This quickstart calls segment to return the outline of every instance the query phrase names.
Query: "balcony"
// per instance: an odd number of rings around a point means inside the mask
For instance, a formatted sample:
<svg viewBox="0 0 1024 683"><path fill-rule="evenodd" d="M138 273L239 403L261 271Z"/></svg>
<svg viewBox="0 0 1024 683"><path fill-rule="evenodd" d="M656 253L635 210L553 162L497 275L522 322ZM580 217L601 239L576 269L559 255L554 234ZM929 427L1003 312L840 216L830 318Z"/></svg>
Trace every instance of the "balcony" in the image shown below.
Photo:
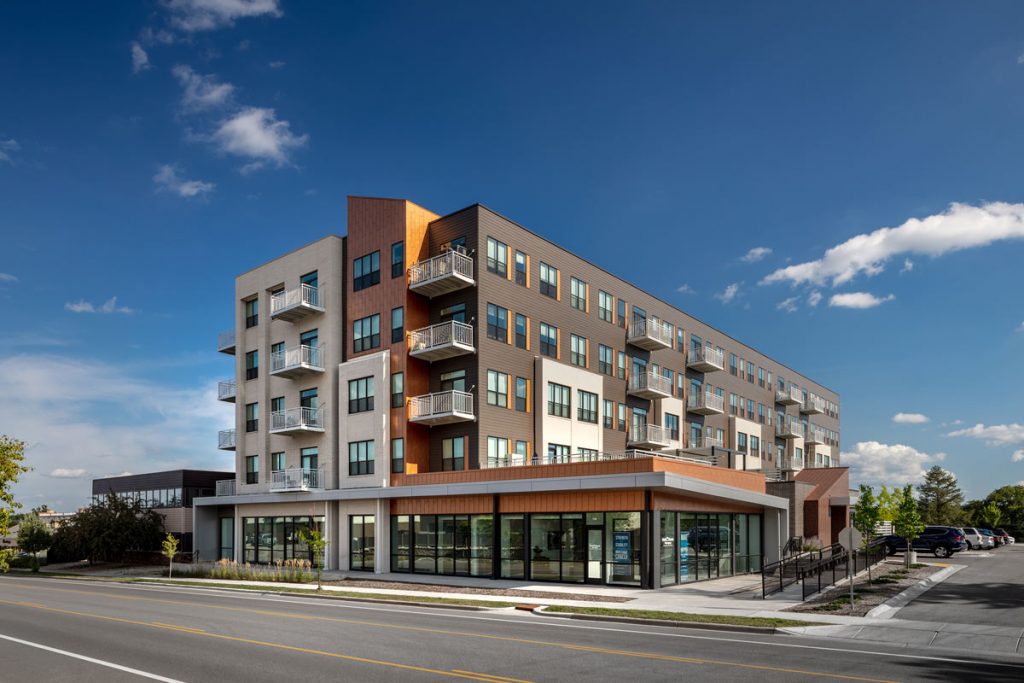
<svg viewBox="0 0 1024 683"><path fill-rule="evenodd" d="M225 450L234 451L236 447L236 429L230 429L228 430L223 430L218 432L218 449Z"/></svg>
<svg viewBox="0 0 1024 683"><path fill-rule="evenodd" d="M632 320L627 339L628 343L643 349L651 351L666 349L671 349L673 345L672 330L669 325L654 318Z"/></svg>
<svg viewBox="0 0 1024 683"><path fill-rule="evenodd" d="M410 290L431 298L475 285L473 277L473 259L461 251L448 251L430 259L413 264L409 270L409 286Z"/></svg>
<svg viewBox="0 0 1024 683"><path fill-rule="evenodd" d="M671 380L667 378L650 371L640 373L636 373L631 376L628 388L628 394L641 398L652 400L664 398L670 398L672 395L672 384Z"/></svg>
<svg viewBox="0 0 1024 683"><path fill-rule="evenodd" d="M687 364L687 368L705 373L724 370L724 351L705 346L701 347L691 348Z"/></svg>
<svg viewBox="0 0 1024 683"><path fill-rule="evenodd" d="M784 456L779 464L780 469L785 472L790 472L794 473L802 471L804 467L803 459L792 456Z"/></svg>
<svg viewBox="0 0 1024 683"><path fill-rule="evenodd" d="M300 492L320 489L324 489L324 467L312 468L314 469L290 468L271 472L270 492Z"/></svg>
<svg viewBox="0 0 1024 683"><path fill-rule="evenodd" d="M411 331L409 337L409 352L411 356L432 362L475 352L473 332L473 326L455 321L450 321Z"/></svg>
<svg viewBox="0 0 1024 683"><path fill-rule="evenodd" d="M286 378L294 378L309 374L325 372L322 360L322 347L313 347L305 345L272 352L270 374Z"/></svg>
<svg viewBox="0 0 1024 683"><path fill-rule="evenodd" d="M825 429L813 424L809 424L806 433L805 440L807 444L826 444L826 433Z"/></svg>
<svg viewBox="0 0 1024 683"><path fill-rule="evenodd" d="M723 439L703 435L695 440L691 439L686 451L707 456L711 454L714 449L723 449L725 448Z"/></svg>
<svg viewBox="0 0 1024 683"><path fill-rule="evenodd" d="M473 395L463 391L450 390L414 397L409 400L409 421L416 423L432 426L475 420Z"/></svg>
<svg viewBox="0 0 1024 683"><path fill-rule="evenodd" d="M688 398L687 411L702 415L719 415L724 414L724 397L717 395L710 391L706 391L702 393L691 393Z"/></svg>
<svg viewBox="0 0 1024 683"><path fill-rule="evenodd" d="M794 385L789 385L787 388L776 391L776 403L784 405L797 405L803 403L802 392L799 388Z"/></svg>
<svg viewBox="0 0 1024 683"><path fill-rule="evenodd" d="M324 432L323 408L297 407L271 413L271 434L291 435L314 432Z"/></svg>
<svg viewBox="0 0 1024 683"><path fill-rule="evenodd" d="M792 422L787 424L783 423L776 423L776 436L785 439L804 438L805 436L802 423L797 422Z"/></svg>
<svg viewBox="0 0 1024 683"><path fill-rule="evenodd" d="M216 496L233 496L236 492L236 479L230 479L228 480L218 480L215 484L215 492Z"/></svg>
<svg viewBox="0 0 1024 683"><path fill-rule="evenodd" d="M800 412L809 415L823 414L825 411L825 400L822 398L812 393L808 393L807 398L801 405Z"/></svg>
<svg viewBox="0 0 1024 683"><path fill-rule="evenodd" d="M627 448L636 448L652 450L656 450L669 447L671 443L670 435L668 430L662 426L651 424L644 424L632 427L629 433L627 441Z"/></svg>
<svg viewBox="0 0 1024 683"><path fill-rule="evenodd" d="M277 292L271 297L271 318L292 322L301 320L311 315L324 312L323 298L318 288L307 284L302 284L299 288Z"/></svg>
<svg viewBox="0 0 1024 683"><path fill-rule="evenodd" d="M236 339L235 332L234 329L218 333L217 344L217 351L231 355L235 355L236 345Z"/></svg>
<svg viewBox="0 0 1024 683"><path fill-rule="evenodd" d="M219 381L218 384L218 400L233 403L236 401L237 385L235 380Z"/></svg>

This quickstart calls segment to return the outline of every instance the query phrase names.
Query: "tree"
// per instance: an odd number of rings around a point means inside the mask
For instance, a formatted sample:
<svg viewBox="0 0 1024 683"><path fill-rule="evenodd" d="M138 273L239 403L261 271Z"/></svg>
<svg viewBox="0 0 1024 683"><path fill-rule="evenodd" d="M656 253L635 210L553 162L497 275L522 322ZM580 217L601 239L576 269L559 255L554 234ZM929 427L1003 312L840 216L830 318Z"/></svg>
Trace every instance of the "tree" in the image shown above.
<svg viewBox="0 0 1024 683"><path fill-rule="evenodd" d="M866 548L875 535L877 526L880 520L880 506L871 487L861 483L859 500L851 512L851 523L860 533L862 537L862 546ZM868 579L871 580L871 567L869 562L868 567Z"/></svg>
<svg viewBox="0 0 1024 683"><path fill-rule="evenodd" d="M31 553L33 557L33 571L38 572L38 562L37 553L49 549L51 542L51 533L48 525L36 515L32 514L25 517L20 523L18 532L17 541L18 546L21 551Z"/></svg>
<svg viewBox="0 0 1024 683"><path fill-rule="evenodd" d="M906 539L906 546L905 563L909 566L912 547L912 540L924 530L925 526L921 519L918 504L913 495L912 485L908 484L900 493L895 515L893 522L895 533Z"/></svg>
<svg viewBox="0 0 1024 683"><path fill-rule="evenodd" d="M895 488L891 490L886 486L882 485L877 497L879 512L879 521L888 522L892 522L895 516L899 498L899 489Z"/></svg>
<svg viewBox="0 0 1024 683"><path fill-rule="evenodd" d="M938 466L933 466L925 475L923 483L918 485L919 496L918 501L920 514L927 523L937 525L953 525L961 522L962 512L963 494L958 485L955 475Z"/></svg>
<svg viewBox="0 0 1024 683"><path fill-rule="evenodd" d="M4 435L0 435L0 537L9 534L11 518L13 511L21 507L14 499L12 490L20 475L28 471L28 467L23 464L25 456L25 443ZM9 560L14 551L3 548L0 552L0 572L6 572L9 567Z"/></svg>
<svg viewBox="0 0 1024 683"><path fill-rule="evenodd" d="M996 528L999 524L1002 517L1002 514L998 506L993 502L986 502L981 511L981 520L984 524L985 528L992 529Z"/></svg>
<svg viewBox="0 0 1024 683"><path fill-rule="evenodd" d="M52 558L67 561L85 560L123 562L130 552L141 551L150 552L159 551L164 533L162 517L153 510L144 508L138 500L130 501L112 494L76 514L55 532L51 552Z"/></svg>
<svg viewBox="0 0 1024 683"><path fill-rule="evenodd" d="M322 591L321 574L324 552L327 546L327 541L324 537L321 531L316 529L302 528L299 531L299 539L308 546L312 552L317 576L317 591Z"/></svg>
<svg viewBox="0 0 1024 683"><path fill-rule="evenodd" d="M963 519L968 526L976 527L980 527L984 526L982 522L982 511L985 505L985 500L971 500L963 505Z"/></svg>
<svg viewBox="0 0 1024 683"><path fill-rule="evenodd" d="M1002 517L1001 521L1004 526L1018 530L1024 529L1024 485L1014 485L1004 486L990 493L985 501L993 503L999 508Z"/></svg>
<svg viewBox="0 0 1024 683"><path fill-rule="evenodd" d="M172 578L173 560L178 550L179 540L168 532L162 543L162 554L169 559L169 573L168 578Z"/></svg>

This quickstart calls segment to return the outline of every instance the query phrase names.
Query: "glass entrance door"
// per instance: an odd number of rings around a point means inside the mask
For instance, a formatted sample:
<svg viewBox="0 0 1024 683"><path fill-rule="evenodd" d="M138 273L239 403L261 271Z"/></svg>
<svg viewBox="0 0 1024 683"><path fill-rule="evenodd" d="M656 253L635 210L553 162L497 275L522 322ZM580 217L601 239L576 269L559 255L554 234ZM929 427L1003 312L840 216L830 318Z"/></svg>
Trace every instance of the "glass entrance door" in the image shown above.
<svg viewBox="0 0 1024 683"><path fill-rule="evenodd" d="M591 583L604 583L603 568L603 527L587 526L587 552L586 575L586 582Z"/></svg>

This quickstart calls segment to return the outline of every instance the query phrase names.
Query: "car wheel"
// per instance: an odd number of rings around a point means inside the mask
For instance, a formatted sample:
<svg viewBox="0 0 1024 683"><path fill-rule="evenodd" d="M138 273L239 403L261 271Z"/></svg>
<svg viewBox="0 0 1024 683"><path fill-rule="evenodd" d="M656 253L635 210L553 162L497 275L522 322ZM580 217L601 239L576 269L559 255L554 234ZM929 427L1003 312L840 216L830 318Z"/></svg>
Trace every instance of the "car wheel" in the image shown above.
<svg viewBox="0 0 1024 683"><path fill-rule="evenodd" d="M934 550L934 555L938 558L943 558L948 557L952 554L949 548L941 546L937 546Z"/></svg>
<svg viewBox="0 0 1024 683"><path fill-rule="evenodd" d="M967 550L973 550L974 548L971 542L969 541L967 541Z"/></svg>

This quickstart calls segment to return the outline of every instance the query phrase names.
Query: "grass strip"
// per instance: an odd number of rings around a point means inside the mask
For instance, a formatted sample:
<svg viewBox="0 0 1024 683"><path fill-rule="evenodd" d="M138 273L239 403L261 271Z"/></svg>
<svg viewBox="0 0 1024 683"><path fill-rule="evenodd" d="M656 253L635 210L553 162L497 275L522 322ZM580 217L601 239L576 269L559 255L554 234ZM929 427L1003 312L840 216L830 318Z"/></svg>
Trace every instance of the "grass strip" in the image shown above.
<svg viewBox="0 0 1024 683"><path fill-rule="evenodd" d="M685 613L677 612L589 607L563 606L547 606L544 611L550 613L571 613L601 616L637 618L667 621L744 626L780 627L817 626L821 623L770 617L753 617L726 615Z"/></svg>

